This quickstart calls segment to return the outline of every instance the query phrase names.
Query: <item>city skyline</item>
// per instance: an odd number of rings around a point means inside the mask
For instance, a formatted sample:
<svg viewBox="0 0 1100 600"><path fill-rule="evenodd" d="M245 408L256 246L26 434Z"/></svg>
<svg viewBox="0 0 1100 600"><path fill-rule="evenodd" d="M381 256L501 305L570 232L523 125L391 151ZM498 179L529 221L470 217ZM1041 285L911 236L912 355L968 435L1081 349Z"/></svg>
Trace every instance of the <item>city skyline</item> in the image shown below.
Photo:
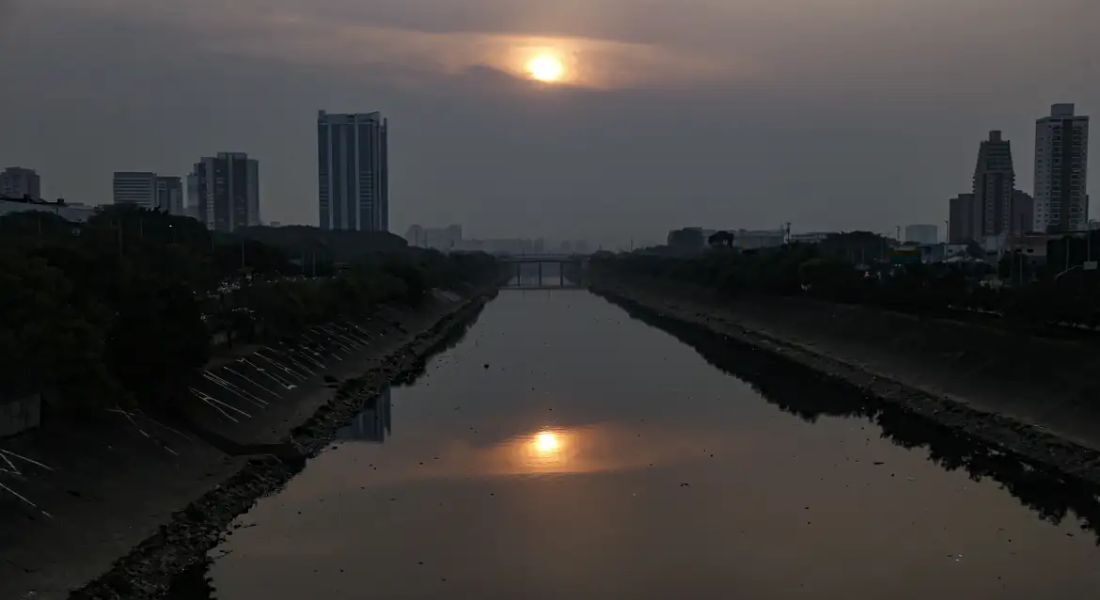
<svg viewBox="0 0 1100 600"><path fill-rule="evenodd" d="M247 148L271 168L262 172L265 220L317 224L316 174L300 168L316 161L314 114L318 106L378 110L401 125L400 143L393 144L391 231L400 232L414 222L462 222L474 237L539 236L628 243L630 238L662 239L668 226L718 222L763 229L789 221L800 231L851 229L890 231L899 223L942 223L948 215L943 200L968 187L973 171L972 143L994 128L1016 142L1017 188L1033 190L1034 121L1054 102L1075 102L1085 115L1100 107L1100 85L1068 57L1095 54L1100 42L1085 24L1100 18L1100 6L1064 0L1028 8L978 0L963 9L891 1L870 11L752 0L736 7L689 2L691 10L641 9L619 0L544 11L517 11L476 0L459 17L385 2L280 2L267 16L243 6L217 11L201 0L166 15L135 1L18 0L0 4L0 70L19 92L0 98L0 124L6 132L0 165L27 164L44 176L46 196L101 203L110 201L109 173L135 163L156 172L177 172L208 148ZM537 46L558 47L575 77L554 88L532 81L513 69L511 52ZM1071 24L1052 17L1068 9L1078 16ZM70 139L64 149L43 142ZM193 78L204 86L175 85Z"/></svg>
<svg viewBox="0 0 1100 600"><path fill-rule="evenodd" d="M377 111L366 113L329 113L320 109L317 119L319 228L388 231L388 121ZM1053 232L1082 231L1089 227L1089 220L1082 220L1072 229L1038 222L1034 197L1016 187L1016 172L1010 143L1000 130L992 130L980 145L977 164L972 179L973 190L949 200L944 241L955 244L968 240L988 242L992 238L1008 234ZM229 230L241 225L229 217L212 220L207 210L217 204L205 202L206 190L199 172L206 161L244 159L244 205L229 210L238 212L238 220L249 225L267 224L260 220L258 162L239 152L220 152L217 158L203 158L188 177L186 207L181 178L159 176L154 172L116 171L113 176L113 204L130 204L196 218L212 229ZM1051 104L1051 115L1036 119L1035 194L1043 195L1042 185L1047 186L1046 195L1058 198L1064 187L1073 203L1085 209L1077 214L1088 214L1087 174L1088 116L1076 114L1073 103ZM5 186L23 185L38 190L41 181L35 170L11 166L2 171ZM1062 170L1070 179L1053 181L1049 169L1064 162L1069 166ZM1063 144L1059 132L1067 129L1072 133ZM897 241L912 241L910 234L901 237L899 224ZM353 227L343 222L348 219L360 221ZM408 231L422 228L414 223ZM906 228L929 226L909 224ZM792 230L808 236L806 230ZM1060 155L1051 159L1056 149Z"/></svg>

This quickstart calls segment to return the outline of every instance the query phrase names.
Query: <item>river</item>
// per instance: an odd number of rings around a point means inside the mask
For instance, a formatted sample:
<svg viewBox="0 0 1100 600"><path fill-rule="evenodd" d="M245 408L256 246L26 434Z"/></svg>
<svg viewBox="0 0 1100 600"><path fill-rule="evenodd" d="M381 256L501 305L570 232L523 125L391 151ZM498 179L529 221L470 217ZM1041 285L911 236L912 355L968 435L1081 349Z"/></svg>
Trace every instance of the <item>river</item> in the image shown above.
<svg viewBox="0 0 1100 600"><path fill-rule="evenodd" d="M396 598L1093 598L1100 588L1100 552L1093 527L1097 502L1094 493L1037 473L1035 469L903 415L881 410L853 393L775 365L751 352L730 355L717 344L638 317L586 291L501 292L457 345L435 357L418 379L368 403L359 417L279 493L262 500L237 520L224 543L211 553L202 592L180 584L175 597L257 600Z"/></svg>

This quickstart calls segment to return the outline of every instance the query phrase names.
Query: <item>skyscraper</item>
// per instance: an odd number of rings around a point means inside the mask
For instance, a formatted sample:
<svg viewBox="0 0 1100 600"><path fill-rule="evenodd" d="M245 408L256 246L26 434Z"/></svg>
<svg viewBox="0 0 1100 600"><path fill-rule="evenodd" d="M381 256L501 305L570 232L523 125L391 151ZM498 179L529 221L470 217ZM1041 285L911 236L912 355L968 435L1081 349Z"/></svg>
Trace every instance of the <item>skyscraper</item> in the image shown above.
<svg viewBox="0 0 1100 600"><path fill-rule="evenodd" d="M330 114L320 110L318 117L319 222L322 229L335 230L388 231L388 121L382 118L379 112L352 114Z"/></svg>
<svg viewBox="0 0 1100 600"><path fill-rule="evenodd" d="M950 244L964 244L974 240L974 196L971 192L950 199L950 210L948 240Z"/></svg>
<svg viewBox="0 0 1100 600"><path fill-rule="evenodd" d="M181 178L177 177L159 176L156 179L155 206L161 210L172 215L181 216L184 214L183 196L183 190Z"/></svg>
<svg viewBox="0 0 1100 600"><path fill-rule="evenodd" d="M40 178L35 170L18 167L9 167L0 172L0 197L19 198L29 197L33 199L41 199Z"/></svg>
<svg viewBox="0 0 1100 600"><path fill-rule="evenodd" d="M973 181L974 213L971 225L973 229L971 239L981 241L988 237L1008 233L1012 228L1012 205L1015 181L1010 142L1002 139L1001 131L991 131L988 140L981 143Z"/></svg>
<svg viewBox="0 0 1100 600"><path fill-rule="evenodd" d="M115 172L113 176L113 200L116 205L124 204L137 206L150 210L156 208L156 185L157 175L152 172Z"/></svg>
<svg viewBox="0 0 1100 600"><path fill-rule="evenodd" d="M258 161L248 158L247 154L222 152L213 157L205 157L195 164L193 172L188 177L189 190L188 194L200 220L212 231L231 232L239 227L260 225Z"/></svg>
<svg viewBox="0 0 1100 600"><path fill-rule="evenodd" d="M1089 117L1075 114L1075 104L1054 104L1051 109L1051 115L1037 120L1036 127L1035 178L1035 228L1043 232L1078 231L1087 229L1088 217L1087 172L1087 158Z"/></svg>

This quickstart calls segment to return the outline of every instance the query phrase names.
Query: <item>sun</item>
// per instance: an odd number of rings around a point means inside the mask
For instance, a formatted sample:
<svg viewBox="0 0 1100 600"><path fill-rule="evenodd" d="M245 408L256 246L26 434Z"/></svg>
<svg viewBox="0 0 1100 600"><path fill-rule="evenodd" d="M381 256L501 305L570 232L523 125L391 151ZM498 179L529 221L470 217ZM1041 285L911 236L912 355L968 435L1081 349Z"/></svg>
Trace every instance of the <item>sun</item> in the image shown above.
<svg viewBox="0 0 1100 600"><path fill-rule="evenodd" d="M527 69L531 77L538 81L546 83L552 83L561 81L565 74L565 67L561 59L555 55L546 53L535 56L527 63Z"/></svg>
<svg viewBox="0 0 1100 600"><path fill-rule="evenodd" d="M546 455L555 453L560 448L560 442L557 435L551 431L542 431L535 437L534 444L536 450L539 454Z"/></svg>

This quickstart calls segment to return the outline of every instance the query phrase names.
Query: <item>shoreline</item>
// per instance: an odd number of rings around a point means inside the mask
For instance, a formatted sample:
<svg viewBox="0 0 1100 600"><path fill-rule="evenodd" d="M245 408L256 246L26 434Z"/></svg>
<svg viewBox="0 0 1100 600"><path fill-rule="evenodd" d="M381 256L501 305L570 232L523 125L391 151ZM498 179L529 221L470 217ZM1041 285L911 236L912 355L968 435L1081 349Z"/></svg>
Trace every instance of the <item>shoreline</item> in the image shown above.
<svg viewBox="0 0 1100 600"><path fill-rule="evenodd" d="M671 295L636 284L606 281L593 284L590 291L632 313L673 322L722 339L731 354L737 352L736 345L742 349L764 354L809 371L824 379L845 385L862 396L972 439L1039 469L1058 479L1069 479L1090 487L1100 486L1100 451L1057 434L1041 424L1033 424L999 413L981 410L958 399L936 393L846 359L839 355L794 339L781 337L770 331L752 328L734 319L724 319L702 300Z"/></svg>
<svg viewBox="0 0 1100 600"><path fill-rule="evenodd" d="M117 465L84 461L98 471L90 475L63 468L59 477L81 480L91 488L65 492L71 481L54 482L33 498L47 497L44 508L60 505L55 515L16 522L22 515L12 512L0 526L7 539L0 555L0 569L12 574L0 578L0 596L16 598L158 598L167 593L173 577L205 559L206 552L221 540L232 521L260 498L280 488L332 439L338 429L359 411L363 402L391 385L416 375L430 357L461 337L497 292L494 286L477 289L451 303L436 302L419 309L396 309L375 319L378 329L372 342L360 352L324 369L283 402L226 435L243 444L258 442L253 451L234 453L214 447L202 436L175 447L182 452L172 457L159 456L131 440L108 441L106 447L132 461L117 472L105 471ZM65 449L54 448L67 430L34 442L63 456ZM98 442L118 432L107 430L87 434ZM282 451L271 453L267 447L279 447ZM94 475L105 479L90 482ZM164 481L156 475L168 473Z"/></svg>

